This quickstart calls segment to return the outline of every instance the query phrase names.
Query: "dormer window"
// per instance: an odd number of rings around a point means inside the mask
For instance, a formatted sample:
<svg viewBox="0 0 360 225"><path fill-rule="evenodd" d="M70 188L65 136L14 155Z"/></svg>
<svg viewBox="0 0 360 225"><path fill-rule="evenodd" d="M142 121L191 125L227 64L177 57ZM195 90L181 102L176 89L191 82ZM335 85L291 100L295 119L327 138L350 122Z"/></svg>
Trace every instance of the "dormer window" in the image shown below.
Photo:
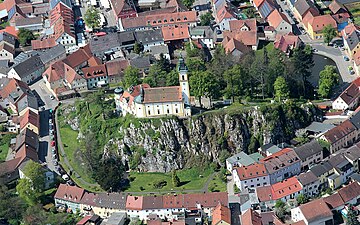
<svg viewBox="0 0 360 225"><path fill-rule="evenodd" d="M170 22L174 22L174 19L172 18L171 17Z"/></svg>
<svg viewBox="0 0 360 225"><path fill-rule="evenodd" d="M187 17L184 17L185 22L187 19Z"/></svg>
<svg viewBox="0 0 360 225"><path fill-rule="evenodd" d="M167 19L164 19L164 23L168 22L167 21Z"/></svg>

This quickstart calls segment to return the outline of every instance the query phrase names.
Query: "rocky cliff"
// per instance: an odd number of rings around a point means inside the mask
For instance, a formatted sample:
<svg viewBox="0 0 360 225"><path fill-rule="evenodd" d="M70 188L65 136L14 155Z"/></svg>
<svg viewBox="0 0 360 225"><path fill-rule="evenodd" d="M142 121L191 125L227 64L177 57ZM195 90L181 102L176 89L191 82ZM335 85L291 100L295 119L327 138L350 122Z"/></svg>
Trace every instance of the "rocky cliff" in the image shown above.
<svg viewBox="0 0 360 225"><path fill-rule="evenodd" d="M255 139L259 144L274 143L278 143L288 141L294 137L295 131L308 125L313 121L318 121L322 119L321 114L317 109L310 104L303 105L299 107L292 104L285 104L283 105L273 105L261 107L253 107L221 110L206 113L187 119L181 119L173 117L169 118L138 120L140 119L134 119L125 126L120 127L118 137L110 139L104 148L104 157L108 157L114 154L120 156L124 164L133 169L141 171L147 171L168 172L174 169L179 169L194 165L201 166L201 164L209 161L220 162L224 151L231 154L243 151L247 152L249 147Z"/></svg>

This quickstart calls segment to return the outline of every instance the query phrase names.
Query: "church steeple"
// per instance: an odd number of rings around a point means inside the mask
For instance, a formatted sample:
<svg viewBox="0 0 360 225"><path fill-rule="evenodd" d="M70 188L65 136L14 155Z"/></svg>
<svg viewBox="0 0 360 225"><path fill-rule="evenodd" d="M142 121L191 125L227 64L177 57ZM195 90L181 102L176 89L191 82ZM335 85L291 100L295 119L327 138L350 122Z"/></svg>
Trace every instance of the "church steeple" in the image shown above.
<svg viewBox="0 0 360 225"><path fill-rule="evenodd" d="M190 95L188 79L188 69L183 58L180 55L179 62L177 68L179 75L179 81L182 92L182 95L184 103L185 104L189 106L190 106Z"/></svg>

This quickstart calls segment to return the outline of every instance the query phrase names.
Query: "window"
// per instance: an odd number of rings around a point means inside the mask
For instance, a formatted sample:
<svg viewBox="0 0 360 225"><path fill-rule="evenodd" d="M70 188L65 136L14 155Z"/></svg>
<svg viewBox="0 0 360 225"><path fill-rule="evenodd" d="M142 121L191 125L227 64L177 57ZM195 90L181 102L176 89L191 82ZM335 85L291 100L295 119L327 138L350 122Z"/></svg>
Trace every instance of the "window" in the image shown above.
<svg viewBox="0 0 360 225"><path fill-rule="evenodd" d="M151 114L149 109L148 111L148 115L150 115Z"/></svg>
<svg viewBox="0 0 360 225"><path fill-rule="evenodd" d="M176 107L175 111L177 115L178 112L178 109Z"/></svg>
<svg viewBox="0 0 360 225"><path fill-rule="evenodd" d="M160 110L157 110L157 114L160 114Z"/></svg>

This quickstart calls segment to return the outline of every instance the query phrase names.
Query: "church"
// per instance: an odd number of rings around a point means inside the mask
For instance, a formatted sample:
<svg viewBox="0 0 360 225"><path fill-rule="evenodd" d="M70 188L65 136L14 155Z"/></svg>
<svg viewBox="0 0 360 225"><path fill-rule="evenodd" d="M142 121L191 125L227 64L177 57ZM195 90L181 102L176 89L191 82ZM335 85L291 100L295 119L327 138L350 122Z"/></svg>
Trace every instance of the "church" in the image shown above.
<svg viewBox="0 0 360 225"><path fill-rule="evenodd" d="M188 78L188 71L183 58L180 58L177 68L179 76L179 86L161 87L151 87L147 84L142 84L130 87L128 90L124 90L120 87L115 89L115 102L117 111L121 113L125 117L128 113L133 115L138 118L160 117L174 115L180 117L186 117L191 116L189 83Z"/></svg>

